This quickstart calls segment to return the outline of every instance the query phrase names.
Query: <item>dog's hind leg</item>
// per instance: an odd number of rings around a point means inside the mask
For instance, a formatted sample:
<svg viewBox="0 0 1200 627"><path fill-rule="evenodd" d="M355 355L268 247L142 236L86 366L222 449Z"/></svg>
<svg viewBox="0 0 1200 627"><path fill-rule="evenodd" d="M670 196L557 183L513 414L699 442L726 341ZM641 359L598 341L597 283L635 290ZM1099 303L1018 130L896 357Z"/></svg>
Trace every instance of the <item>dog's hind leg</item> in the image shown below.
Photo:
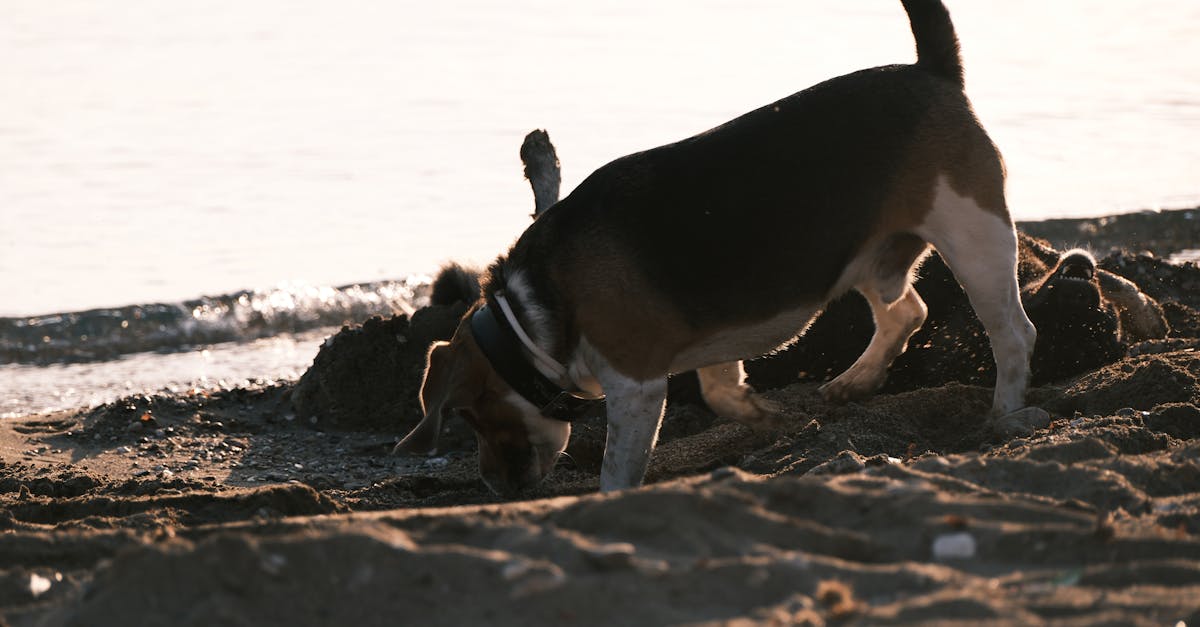
<svg viewBox="0 0 1200 627"><path fill-rule="evenodd" d="M1017 239L1011 220L1004 210L990 211L970 197L959 195L944 179L939 181L932 209L916 232L935 247L966 293L991 342L997 373L992 412L997 415L1005 415L1022 408L1029 377L1029 363L1037 332L1022 308L1016 271L1017 255Z"/></svg>
<svg viewBox="0 0 1200 627"><path fill-rule="evenodd" d="M858 290L869 303L875 323L875 331L867 348L850 368L820 388L823 397L830 402L845 402L869 395L883 385L887 375L887 369L895 358L905 351L908 339L917 331L926 319L927 307L911 284L907 284L907 270L902 295L890 303L886 302L878 286L873 283L858 286Z"/></svg>
<svg viewBox="0 0 1200 627"><path fill-rule="evenodd" d="M780 412L771 403L760 397L749 385L745 384L745 374L741 360L703 367L696 370L703 398L713 412L720 416L731 419L757 430L778 428L780 421Z"/></svg>

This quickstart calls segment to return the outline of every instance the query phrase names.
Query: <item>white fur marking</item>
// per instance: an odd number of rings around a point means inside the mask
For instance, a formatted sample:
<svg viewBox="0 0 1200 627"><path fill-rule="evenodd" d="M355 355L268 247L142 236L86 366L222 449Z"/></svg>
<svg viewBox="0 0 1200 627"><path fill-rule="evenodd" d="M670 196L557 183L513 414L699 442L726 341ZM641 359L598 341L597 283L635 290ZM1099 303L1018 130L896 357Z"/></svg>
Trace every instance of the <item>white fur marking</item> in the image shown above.
<svg viewBox="0 0 1200 627"><path fill-rule="evenodd" d="M640 486L643 481L650 455L655 446L666 402L667 377L646 381L638 381L621 374L597 353L592 353L588 366L600 382L607 397L608 431L601 472L600 485L601 491L609 491Z"/></svg>
<svg viewBox="0 0 1200 627"><path fill-rule="evenodd" d="M500 293L495 294L496 301L509 324L522 343L538 363L555 374L552 378L567 379L567 368L560 363L538 346L529 336L521 326L506 298Z"/></svg>
<svg viewBox="0 0 1200 627"><path fill-rule="evenodd" d="M1016 273L1017 251L1016 235L1011 222L983 209L971 198L957 194L943 177L939 177L932 210L915 232L935 247L967 294L977 316L983 324L991 342L997 369L997 377L992 411L1000 416L1023 408L1029 373L1029 362L1037 332L1022 308Z"/></svg>
<svg viewBox="0 0 1200 627"><path fill-rule="evenodd" d="M505 278L505 288L520 305L529 327L528 331L536 344L541 346L549 343L548 317L546 313L537 303L523 271L515 270Z"/></svg>

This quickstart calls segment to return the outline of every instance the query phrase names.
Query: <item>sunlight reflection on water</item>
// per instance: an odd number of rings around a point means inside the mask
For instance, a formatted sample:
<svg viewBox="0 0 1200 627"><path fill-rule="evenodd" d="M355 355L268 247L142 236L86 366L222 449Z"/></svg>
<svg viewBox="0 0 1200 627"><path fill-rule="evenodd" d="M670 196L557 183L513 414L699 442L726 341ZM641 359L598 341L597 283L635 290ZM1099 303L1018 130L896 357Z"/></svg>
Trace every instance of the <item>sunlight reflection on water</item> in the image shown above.
<svg viewBox="0 0 1200 627"><path fill-rule="evenodd" d="M792 3L779 1L555 3L548 0L423 2L212 1L183 6L135 0L113 7L83 0L11 5L0 28L0 63L8 85L0 130L0 316L188 298L298 279L313 284L339 284L424 273L446 258L491 259L524 228L531 201L516 155L520 138L533 127L548 127L564 161L564 190L613 157L695 133L816 81L861 67L912 60L912 42L898 2ZM963 42L969 93L1008 161L1013 211L1020 219L1194 204L1200 195L1200 4L1190 0L1147 0L1133 12L1121 3L958 0L950 3Z"/></svg>

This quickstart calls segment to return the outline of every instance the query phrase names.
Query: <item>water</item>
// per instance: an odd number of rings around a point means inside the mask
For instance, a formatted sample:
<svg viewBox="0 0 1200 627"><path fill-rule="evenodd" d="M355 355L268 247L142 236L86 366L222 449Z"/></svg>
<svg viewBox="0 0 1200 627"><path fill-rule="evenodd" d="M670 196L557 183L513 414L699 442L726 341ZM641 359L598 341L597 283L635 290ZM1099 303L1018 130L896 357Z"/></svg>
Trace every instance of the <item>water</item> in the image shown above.
<svg viewBox="0 0 1200 627"><path fill-rule="evenodd" d="M420 2L280 0L204 0L183 5L136 0L116 4L58 0L48 3L6 3L0 27L0 78L6 89L0 105L0 316L21 317L150 303L182 303L205 294L270 293L279 285L343 285L427 273L449 258L483 263L504 249L524 227L533 203L516 152L524 133L547 127L564 163L564 193L590 171L617 156L689 135L822 79L868 66L912 60L911 37L898 1L838 3L750 1L560 3L546 0ZM1200 5L1192 0L1146 0L1133 9L1119 3L958 0L950 3L963 45L968 87L979 114L1007 158L1013 212L1021 220L1200 204ZM59 392L81 374L71 368L158 370L165 355L123 353L122 361L49 367L0 365L0 399L28 398L36 380ZM166 382L129 375L114 383L95 382L60 406ZM224 373L234 379L277 375L275 367L244 358L246 369ZM9 414L50 408L54 397L39 392L35 399L0 407ZM176 383L198 382L201 369L183 364L167 378ZM314 347L283 368L302 370Z"/></svg>

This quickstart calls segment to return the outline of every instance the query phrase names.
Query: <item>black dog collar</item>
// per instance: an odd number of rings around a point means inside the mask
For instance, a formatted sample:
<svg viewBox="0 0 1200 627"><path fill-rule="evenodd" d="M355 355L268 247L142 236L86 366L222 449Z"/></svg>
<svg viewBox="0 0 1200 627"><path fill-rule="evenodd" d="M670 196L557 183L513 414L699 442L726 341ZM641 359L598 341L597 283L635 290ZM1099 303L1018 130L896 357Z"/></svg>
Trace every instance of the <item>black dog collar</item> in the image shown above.
<svg viewBox="0 0 1200 627"><path fill-rule="evenodd" d="M494 369L515 391L532 404L546 417L567 422L602 413L605 407L605 398L590 399L581 397L561 388L544 375L525 358L520 341L515 332L501 314L491 304L484 304L473 314L470 323L475 340Z"/></svg>

